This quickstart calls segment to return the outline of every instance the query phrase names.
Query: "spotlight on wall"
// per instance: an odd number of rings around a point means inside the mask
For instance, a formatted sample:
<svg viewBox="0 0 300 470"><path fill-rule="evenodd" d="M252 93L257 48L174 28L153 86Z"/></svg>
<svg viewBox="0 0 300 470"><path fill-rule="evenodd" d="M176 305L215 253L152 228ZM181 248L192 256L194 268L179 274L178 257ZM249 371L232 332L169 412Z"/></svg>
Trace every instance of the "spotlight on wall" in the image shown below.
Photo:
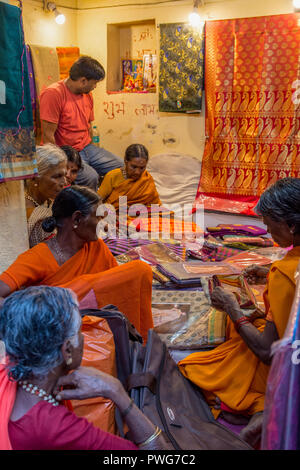
<svg viewBox="0 0 300 470"><path fill-rule="evenodd" d="M300 0L293 0L293 6L295 11L300 11Z"/></svg>
<svg viewBox="0 0 300 470"><path fill-rule="evenodd" d="M203 6L204 4L204 0L194 0L193 9L189 16L189 20L190 24L194 27L196 27L200 26L201 22L201 19L198 8L199 8L199 5Z"/></svg>
<svg viewBox="0 0 300 470"><path fill-rule="evenodd" d="M47 11L54 12L55 18L56 23L61 25L65 23L65 15L64 15L58 11L55 3L53 2L48 2L44 0L44 10Z"/></svg>

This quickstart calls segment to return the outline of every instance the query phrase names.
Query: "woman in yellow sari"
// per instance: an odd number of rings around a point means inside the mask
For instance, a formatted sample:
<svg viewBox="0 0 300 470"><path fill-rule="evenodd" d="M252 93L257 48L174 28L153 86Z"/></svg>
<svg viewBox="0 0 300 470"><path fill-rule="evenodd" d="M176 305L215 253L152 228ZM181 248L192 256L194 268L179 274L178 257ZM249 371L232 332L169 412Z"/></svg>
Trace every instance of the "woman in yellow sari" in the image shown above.
<svg viewBox="0 0 300 470"><path fill-rule="evenodd" d="M254 446L259 437L263 418L264 400L271 356L271 347L273 342L282 338L287 324L295 293L295 274L300 258L300 178L285 178L278 181L264 192L259 201L255 211L262 217L275 242L282 247L294 246L283 259L273 263L270 270L264 295L266 314L265 319L259 319L252 322L244 316L234 295L219 287L213 291L212 300L215 306L224 310L228 315L226 335L226 341L211 351L194 353L179 362L179 367L184 376L202 388L215 416L222 411L223 417L232 420L236 414L247 417L248 424L242 432L242 437ZM247 275L253 279L253 273L260 277L265 273L261 269L248 269Z"/></svg>
<svg viewBox="0 0 300 470"><path fill-rule="evenodd" d="M142 204L149 206L152 204L161 204L159 196L152 176L147 172L146 168L148 160L148 151L142 144L132 144L125 150L124 167L113 170L106 174L100 187L98 193L104 203L111 204L118 210L119 208L119 198L123 196L127 196L127 206L129 207L135 204Z"/></svg>

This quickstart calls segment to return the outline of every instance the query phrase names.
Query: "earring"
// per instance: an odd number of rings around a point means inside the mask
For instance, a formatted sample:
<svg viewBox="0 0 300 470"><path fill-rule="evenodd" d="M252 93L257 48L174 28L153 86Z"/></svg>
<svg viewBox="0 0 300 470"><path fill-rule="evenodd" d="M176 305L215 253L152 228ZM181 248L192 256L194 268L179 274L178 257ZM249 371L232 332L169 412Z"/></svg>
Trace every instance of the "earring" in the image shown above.
<svg viewBox="0 0 300 470"><path fill-rule="evenodd" d="M73 227L74 229L78 228L78 225L74 225Z"/></svg>
<svg viewBox="0 0 300 470"><path fill-rule="evenodd" d="M72 363L72 359L70 356L66 361L66 365L71 365Z"/></svg>

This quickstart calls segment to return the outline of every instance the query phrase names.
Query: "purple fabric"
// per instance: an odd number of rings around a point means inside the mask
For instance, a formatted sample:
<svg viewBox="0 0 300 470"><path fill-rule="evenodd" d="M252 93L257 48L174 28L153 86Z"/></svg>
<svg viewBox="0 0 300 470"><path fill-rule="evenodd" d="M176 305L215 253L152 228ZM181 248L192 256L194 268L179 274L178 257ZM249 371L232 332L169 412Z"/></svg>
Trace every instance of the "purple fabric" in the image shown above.
<svg viewBox="0 0 300 470"><path fill-rule="evenodd" d="M291 312L288 326L283 339L274 344L273 348L274 354L268 378L265 402L263 430L262 437L262 450L300 450L300 359L299 355L300 341L300 317L299 284L296 290L295 300L296 304L293 307ZM291 325L291 333L288 331Z"/></svg>
<svg viewBox="0 0 300 470"><path fill-rule="evenodd" d="M35 81L33 67L32 61L30 48L29 45L26 45L26 56L28 69L29 81L30 91L32 106L35 110L36 98L36 94Z"/></svg>

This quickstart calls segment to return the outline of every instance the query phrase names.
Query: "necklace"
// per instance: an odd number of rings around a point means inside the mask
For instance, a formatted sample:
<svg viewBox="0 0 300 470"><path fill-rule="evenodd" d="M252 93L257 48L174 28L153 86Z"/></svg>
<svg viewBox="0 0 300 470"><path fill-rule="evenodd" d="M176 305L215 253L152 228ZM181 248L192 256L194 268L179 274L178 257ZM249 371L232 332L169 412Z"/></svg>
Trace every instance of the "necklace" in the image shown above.
<svg viewBox="0 0 300 470"><path fill-rule="evenodd" d="M25 380L21 381L23 380L19 381L19 385L26 391L41 398L54 406L58 406L59 402L50 394L48 394L42 389L37 386L32 384Z"/></svg>
<svg viewBox="0 0 300 470"><path fill-rule="evenodd" d="M26 192L25 193L25 197L28 201L29 200L34 203L36 207L38 207L42 205L43 204L45 203L39 203L31 196ZM47 202L47 206L50 207L50 201L48 200L44 202Z"/></svg>
<svg viewBox="0 0 300 470"><path fill-rule="evenodd" d="M53 247L55 251L58 256L61 263L64 264L66 260L66 258L58 243L57 238L58 237L54 237L50 240L52 240Z"/></svg>

